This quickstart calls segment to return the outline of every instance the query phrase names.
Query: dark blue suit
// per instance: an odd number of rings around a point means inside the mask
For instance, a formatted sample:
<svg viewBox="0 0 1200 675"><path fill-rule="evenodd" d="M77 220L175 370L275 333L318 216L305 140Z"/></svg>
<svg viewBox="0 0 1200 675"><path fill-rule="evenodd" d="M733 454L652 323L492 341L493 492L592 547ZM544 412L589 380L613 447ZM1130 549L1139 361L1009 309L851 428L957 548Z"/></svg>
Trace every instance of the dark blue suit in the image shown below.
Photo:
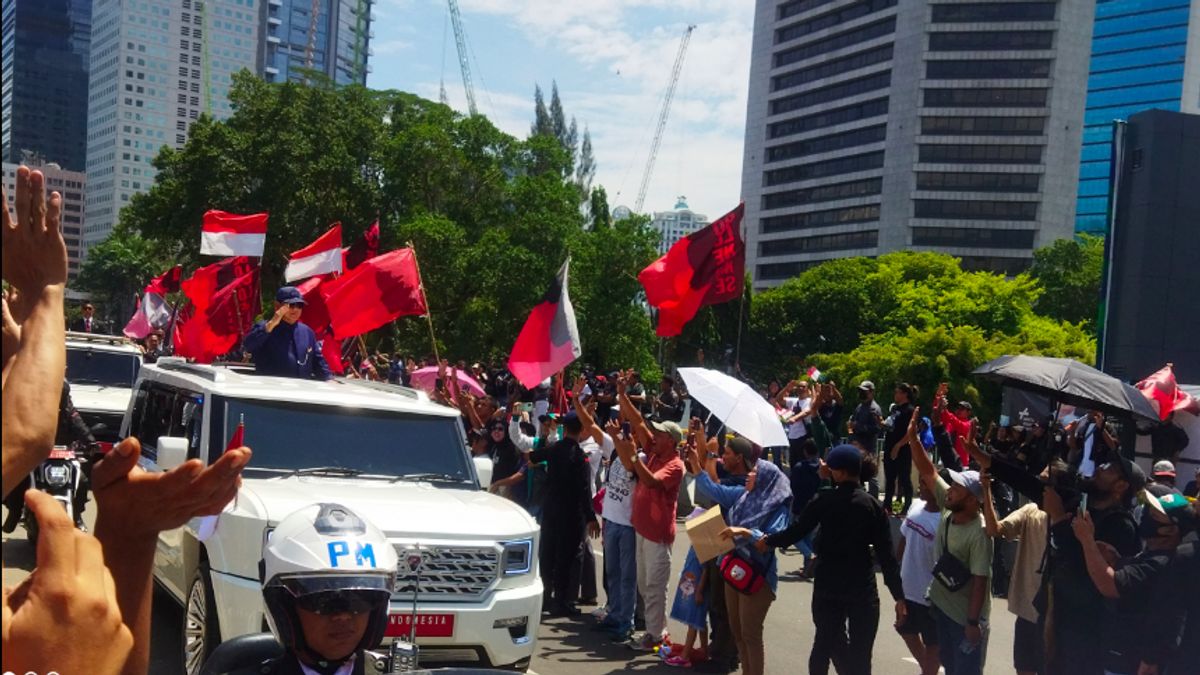
<svg viewBox="0 0 1200 675"><path fill-rule="evenodd" d="M258 321L244 338L243 347L252 354L258 374L309 379L330 380L332 375L322 353L320 344L314 331L302 322L291 324L282 321L271 331L267 331L265 321Z"/></svg>

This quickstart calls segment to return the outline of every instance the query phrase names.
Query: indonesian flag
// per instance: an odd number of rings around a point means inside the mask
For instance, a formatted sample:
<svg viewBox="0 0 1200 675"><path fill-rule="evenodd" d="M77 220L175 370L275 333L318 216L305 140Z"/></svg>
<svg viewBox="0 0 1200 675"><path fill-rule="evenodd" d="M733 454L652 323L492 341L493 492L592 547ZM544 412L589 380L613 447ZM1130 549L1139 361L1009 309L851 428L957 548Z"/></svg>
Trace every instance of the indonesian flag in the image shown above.
<svg viewBox="0 0 1200 675"><path fill-rule="evenodd" d="M341 223L335 223L329 230L308 246L291 254L285 273L285 280L289 282L323 274L340 273L343 268L343 255L341 247Z"/></svg>
<svg viewBox="0 0 1200 675"><path fill-rule="evenodd" d="M1200 416L1200 401L1178 387L1173 371L1173 364L1168 363L1165 367L1141 381L1136 386L1158 412L1160 419L1164 421L1175 411L1187 411L1194 415Z"/></svg>
<svg viewBox="0 0 1200 675"><path fill-rule="evenodd" d="M205 255L262 257L267 229L268 213L245 215L233 214L217 210L208 210L203 217L200 253Z"/></svg>
<svg viewBox="0 0 1200 675"><path fill-rule="evenodd" d="M815 366L810 366L807 370L807 377L811 380L815 381L819 381L822 374Z"/></svg>
<svg viewBox="0 0 1200 675"><path fill-rule="evenodd" d="M144 339L156 329L164 328L169 324L171 317L171 309L160 294L151 292L145 292L130 320L123 329L123 334L132 339Z"/></svg>
<svg viewBox="0 0 1200 675"><path fill-rule="evenodd" d="M745 249L740 232L744 211L744 203L708 226L680 240L666 254L644 269L638 277L645 290L648 303L660 310L656 332L659 337L677 336L702 306L722 303L740 297L744 283Z"/></svg>
<svg viewBox="0 0 1200 675"><path fill-rule="evenodd" d="M562 370L581 355L581 345L574 312L568 294L568 274L570 258L561 267L554 281L539 304L533 308L517 338L508 361L508 369L525 388L532 389L551 376Z"/></svg>
<svg viewBox="0 0 1200 675"><path fill-rule="evenodd" d="M383 326L403 315L422 315L427 312L425 299L413 249L402 248L366 260L343 276L321 284L321 291L328 313L333 336L340 339L357 336Z"/></svg>
<svg viewBox="0 0 1200 675"><path fill-rule="evenodd" d="M380 231L378 219L363 233L361 238L349 247L343 249L343 260L344 270L348 272L363 262L377 255L380 243Z"/></svg>

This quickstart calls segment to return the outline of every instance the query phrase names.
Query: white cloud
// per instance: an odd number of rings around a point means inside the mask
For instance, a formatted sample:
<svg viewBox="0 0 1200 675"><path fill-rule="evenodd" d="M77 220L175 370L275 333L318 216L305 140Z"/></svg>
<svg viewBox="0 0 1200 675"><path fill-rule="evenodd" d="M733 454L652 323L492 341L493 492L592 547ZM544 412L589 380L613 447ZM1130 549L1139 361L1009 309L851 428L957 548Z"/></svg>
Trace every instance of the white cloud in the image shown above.
<svg viewBox="0 0 1200 675"><path fill-rule="evenodd" d="M395 54L413 48L413 43L409 41L401 39L389 39L373 42L371 47L376 55L384 56Z"/></svg>

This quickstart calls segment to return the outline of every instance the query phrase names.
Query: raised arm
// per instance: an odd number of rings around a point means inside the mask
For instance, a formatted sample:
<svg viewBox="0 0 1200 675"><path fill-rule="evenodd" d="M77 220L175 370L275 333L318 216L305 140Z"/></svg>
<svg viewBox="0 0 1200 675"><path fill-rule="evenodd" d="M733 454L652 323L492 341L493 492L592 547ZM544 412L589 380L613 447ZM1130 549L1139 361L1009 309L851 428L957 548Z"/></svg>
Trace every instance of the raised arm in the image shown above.
<svg viewBox="0 0 1200 675"><path fill-rule="evenodd" d="M1094 537L1094 526L1090 514L1085 512L1075 515L1071 523L1072 529L1080 543L1084 556L1089 577L1099 593L1108 599L1119 599L1120 595L1115 580L1115 572L1105 559Z"/></svg>
<svg viewBox="0 0 1200 675"><path fill-rule="evenodd" d="M632 433L640 447L646 448L651 445L653 437L638 406L632 401L627 392L628 383L626 374L622 373L618 379L617 387L620 412L621 417L630 423Z"/></svg>
<svg viewBox="0 0 1200 675"><path fill-rule="evenodd" d="M937 472L936 468L928 456L920 440L918 432L918 421L920 417L920 407L915 407L908 426L906 436L912 452L913 463L922 479L929 481L933 485Z"/></svg>

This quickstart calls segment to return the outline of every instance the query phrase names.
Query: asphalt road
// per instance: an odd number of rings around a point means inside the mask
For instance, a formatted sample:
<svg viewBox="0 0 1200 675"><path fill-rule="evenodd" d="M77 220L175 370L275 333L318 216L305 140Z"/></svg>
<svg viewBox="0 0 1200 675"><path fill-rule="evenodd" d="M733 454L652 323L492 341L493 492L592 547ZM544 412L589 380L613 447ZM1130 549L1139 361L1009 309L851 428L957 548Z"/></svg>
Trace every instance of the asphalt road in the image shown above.
<svg viewBox="0 0 1200 675"><path fill-rule="evenodd" d="M538 649L531 670L538 675L599 675L623 671L674 671L655 656L632 652L622 645L611 645L601 634L588 630L592 620L586 614L576 619L543 619L538 634ZM814 633L810 613L812 586L790 574L800 567L801 555L791 552L781 555L779 597L769 612L765 629L768 674L791 675L805 671ZM155 675L176 675L180 673L179 660L182 613L178 605L159 590L154 597L151 673ZM886 599L873 655L874 672L886 675L916 675L919 671L900 638L891 627L890 603ZM991 632L985 674L990 675L1010 674L1014 619L1003 600L994 599ZM19 528L11 535L4 535L2 543L3 584L10 587L24 579L35 564L32 547L27 543L23 529ZM674 547L673 566L677 577L687 550L686 537L681 536ZM681 625L672 623L671 628L676 640L681 640L686 632ZM885 599L888 595L880 579L879 587ZM84 513L90 523L90 512Z"/></svg>

